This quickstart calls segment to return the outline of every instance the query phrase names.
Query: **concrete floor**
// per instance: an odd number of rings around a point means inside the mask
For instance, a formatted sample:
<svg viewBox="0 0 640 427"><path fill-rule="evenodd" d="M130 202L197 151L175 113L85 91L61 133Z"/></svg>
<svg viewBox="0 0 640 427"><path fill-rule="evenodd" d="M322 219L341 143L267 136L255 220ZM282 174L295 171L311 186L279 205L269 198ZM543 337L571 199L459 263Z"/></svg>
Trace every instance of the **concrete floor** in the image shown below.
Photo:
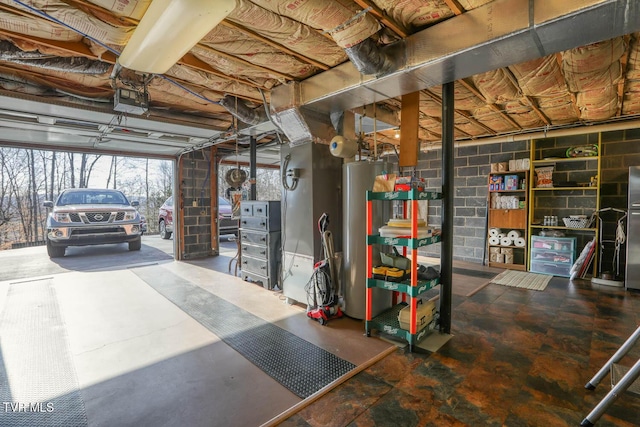
<svg viewBox="0 0 640 427"><path fill-rule="evenodd" d="M42 406L12 413L0 405L0 426L249 426L268 425L317 426L480 425L535 426L577 425L610 388L606 378L594 393L585 391L583 386L637 326L640 294L555 277L543 293L488 284L488 279L453 274L453 337L434 353L410 354L376 337L364 337L362 322L347 318L334 320L324 327L306 318L304 307L287 305L281 294L243 281L227 273L229 262L235 253L234 243L225 243L220 257L178 263L164 258L117 268L118 248L107 248L111 260L96 271L83 266L81 259L91 264L91 255L83 253L53 267L36 269L38 275L0 281L0 400L4 402L41 402ZM362 368L326 394L319 393L304 401L270 377L200 323L155 290L148 278L179 278ZM609 426L639 426L640 397L624 394L598 425ZM25 248L21 258L29 265L45 248ZM172 242L151 240L148 246L165 254ZM20 262L19 252L12 252L4 262ZM488 269L457 262L462 269ZM639 349L633 349L631 359L639 357Z"/></svg>
<svg viewBox="0 0 640 427"><path fill-rule="evenodd" d="M69 399L79 392L75 408L83 414L62 421L62 425L121 426L255 426L265 423L302 400L251 363L197 321L157 292L136 274L141 269L163 278L172 273L257 316L282 328L356 365L363 365L393 348L392 344L363 336L362 322L351 319L338 319L324 327L306 318L304 307L287 305L280 293L267 290L227 274L229 261L235 253L232 245L226 245L220 257L190 262L162 261L106 271L72 271L0 282L0 362L0 379L5 376L8 382L3 399L30 402L35 400L54 406L51 415L29 412L8 414L0 410L0 425L60 425L60 412L69 411ZM49 305L51 313L46 314L57 322L50 327L59 348L52 352L36 341L25 346L19 337L47 329L39 320L39 305ZM69 369L55 381L68 385L63 388L52 381L49 374L61 361ZM34 394L19 390L39 390Z"/></svg>

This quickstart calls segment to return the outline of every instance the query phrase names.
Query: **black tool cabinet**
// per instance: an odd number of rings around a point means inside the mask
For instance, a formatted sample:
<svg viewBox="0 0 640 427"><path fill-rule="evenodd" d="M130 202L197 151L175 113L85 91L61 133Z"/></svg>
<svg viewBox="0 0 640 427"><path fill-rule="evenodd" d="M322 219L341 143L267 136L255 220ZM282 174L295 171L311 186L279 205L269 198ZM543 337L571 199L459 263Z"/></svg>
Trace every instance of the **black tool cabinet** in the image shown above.
<svg viewBox="0 0 640 427"><path fill-rule="evenodd" d="M240 231L241 247L241 276L244 281L259 282L267 289L273 289L278 283L278 273L281 260L281 213L279 201L241 201Z"/></svg>

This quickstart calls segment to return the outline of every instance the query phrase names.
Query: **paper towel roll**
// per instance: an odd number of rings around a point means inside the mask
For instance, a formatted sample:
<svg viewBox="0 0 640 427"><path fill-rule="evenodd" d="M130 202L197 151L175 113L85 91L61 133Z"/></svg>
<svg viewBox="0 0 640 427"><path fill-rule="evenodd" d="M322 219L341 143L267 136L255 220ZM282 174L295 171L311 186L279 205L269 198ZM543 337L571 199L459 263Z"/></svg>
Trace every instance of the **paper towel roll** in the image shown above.
<svg viewBox="0 0 640 427"><path fill-rule="evenodd" d="M515 246L520 247L524 247L526 244L526 242L524 238L522 237L518 237L514 242Z"/></svg>
<svg viewBox="0 0 640 427"><path fill-rule="evenodd" d="M517 238L521 237L521 235L520 231L516 230L512 230L507 233L507 236L513 240L517 239Z"/></svg>
<svg viewBox="0 0 640 427"><path fill-rule="evenodd" d="M501 230L498 228L491 228L489 231L489 235L492 236L498 236L499 233L501 233Z"/></svg>
<svg viewBox="0 0 640 427"><path fill-rule="evenodd" d="M501 239L507 236L506 233L500 233L496 236L500 239Z"/></svg>
<svg viewBox="0 0 640 427"><path fill-rule="evenodd" d="M513 240L510 238L506 236L500 239L500 245L505 246L510 246L513 244Z"/></svg>
<svg viewBox="0 0 640 427"><path fill-rule="evenodd" d="M500 243L500 239L496 236L493 236L489 237L489 244L492 245L499 245Z"/></svg>

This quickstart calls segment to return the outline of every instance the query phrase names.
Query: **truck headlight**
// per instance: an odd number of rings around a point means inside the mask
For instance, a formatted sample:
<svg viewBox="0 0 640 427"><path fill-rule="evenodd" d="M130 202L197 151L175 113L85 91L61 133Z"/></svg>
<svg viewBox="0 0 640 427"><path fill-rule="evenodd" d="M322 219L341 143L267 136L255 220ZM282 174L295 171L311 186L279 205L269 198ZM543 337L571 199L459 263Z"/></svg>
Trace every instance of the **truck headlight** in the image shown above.
<svg viewBox="0 0 640 427"><path fill-rule="evenodd" d="M136 215L136 213L134 212L125 212L124 219L125 220L131 220L135 219Z"/></svg>
<svg viewBox="0 0 640 427"><path fill-rule="evenodd" d="M53 217L56 222L66 223L70 223L71 222L70 217L68 213L55 213L54 212Z"/></svg>

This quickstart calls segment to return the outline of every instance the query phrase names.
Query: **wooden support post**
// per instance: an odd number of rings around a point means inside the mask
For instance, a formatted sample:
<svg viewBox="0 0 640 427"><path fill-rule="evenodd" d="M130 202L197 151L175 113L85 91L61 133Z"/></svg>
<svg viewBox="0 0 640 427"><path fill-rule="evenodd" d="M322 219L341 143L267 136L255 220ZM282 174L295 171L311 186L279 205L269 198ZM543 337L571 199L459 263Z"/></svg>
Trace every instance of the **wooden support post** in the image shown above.
<svg viewBox="0 0 640 427"><path fill-rule="evenodd" d="M419 129L419 110L420 92L414 92L402 96L401 126L399 164L400 167L413 167L417 166L419 151L418 131Z"/></svg>

